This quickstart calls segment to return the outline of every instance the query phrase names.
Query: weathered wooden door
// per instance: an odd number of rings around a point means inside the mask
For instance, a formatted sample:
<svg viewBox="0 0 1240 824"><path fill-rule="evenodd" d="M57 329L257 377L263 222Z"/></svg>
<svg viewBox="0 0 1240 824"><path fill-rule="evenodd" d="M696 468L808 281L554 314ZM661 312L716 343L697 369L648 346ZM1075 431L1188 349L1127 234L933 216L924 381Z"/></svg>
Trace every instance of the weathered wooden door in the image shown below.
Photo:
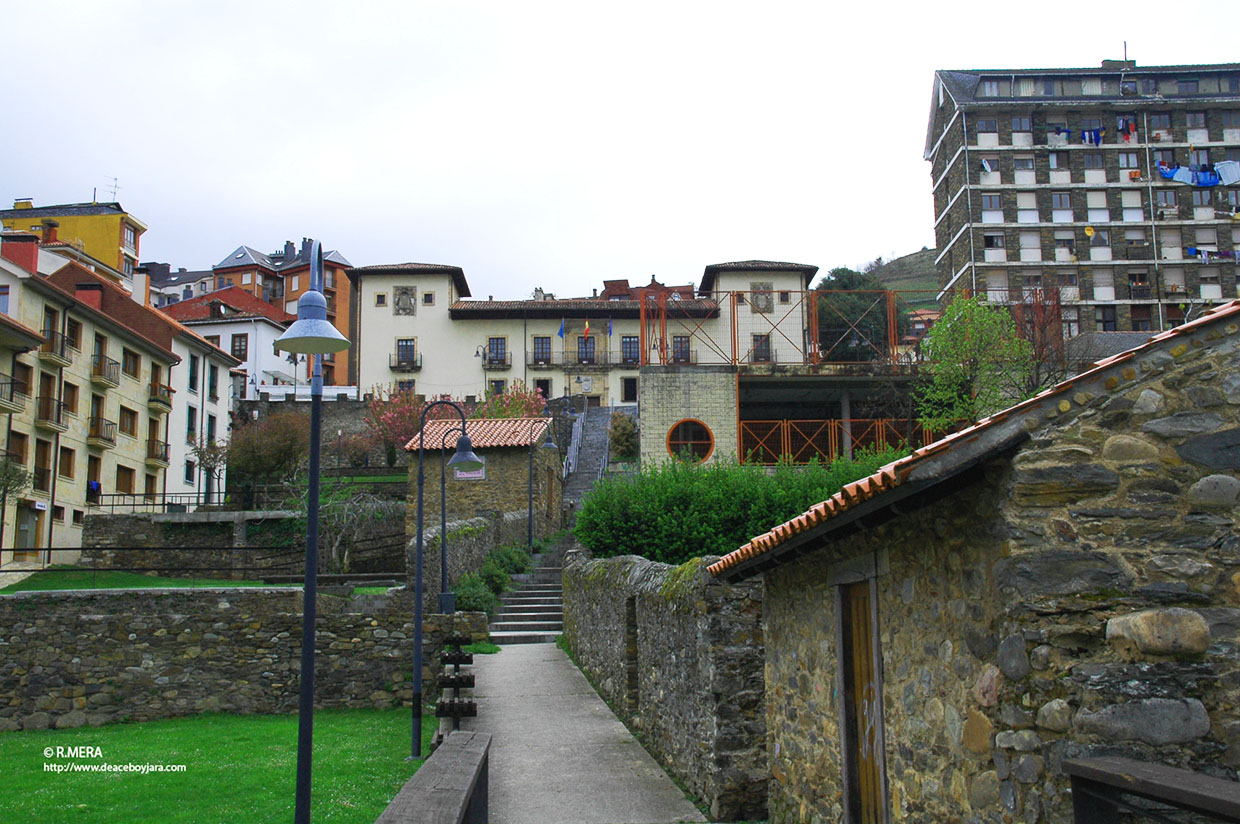
<svg viewBox="0 0 1240 824"><path fill-rule="evenodd" d="M847 786L846 798L850 822L854 824L880 824L884 823L882 770L883 756L881 750L882 726L879 676L876 671L876 634L873 621L870 584L869 580L840 586L842 653L840 664L843 678L845 775Z"/></svg>

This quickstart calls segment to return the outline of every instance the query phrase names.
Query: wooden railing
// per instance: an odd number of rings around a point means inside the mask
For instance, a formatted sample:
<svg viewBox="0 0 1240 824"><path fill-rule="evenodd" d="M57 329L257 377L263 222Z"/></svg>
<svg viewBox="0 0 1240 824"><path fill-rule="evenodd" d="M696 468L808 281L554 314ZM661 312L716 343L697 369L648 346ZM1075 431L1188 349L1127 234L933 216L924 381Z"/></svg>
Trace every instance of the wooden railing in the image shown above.
<svg viewBox="0 0 1240 824"><path fill-rule="evenodd" d="M374 824L488 824L488 760L491 734L469 731L453 731L402 788Z"/></svg>
<svg viewBox="0 0 1240 824"><path fill-rule="evenodd" d="M740 453L742 462L767 465L785 462L804 464L816 459L825 463L850 454L857 449L882 449L907 445L915 449L939 437L920 425L917 421L906 419L834 419L830 420L773 420L740 422Z"/></svg>
<svg viewBox="0 0 1240 824"><path fill-rule="evenodd" d="M1210 820L1240 822L1240 783L1182 769L1119 757L1098 757L1064 760L1062 769L1070 776L1074 817L1077 824L1116 824L1133 818L1160 821L1173 821L1165 807L1169 806L1205 816ZM1143 802L1156 802L1152 808Z"/></svg>

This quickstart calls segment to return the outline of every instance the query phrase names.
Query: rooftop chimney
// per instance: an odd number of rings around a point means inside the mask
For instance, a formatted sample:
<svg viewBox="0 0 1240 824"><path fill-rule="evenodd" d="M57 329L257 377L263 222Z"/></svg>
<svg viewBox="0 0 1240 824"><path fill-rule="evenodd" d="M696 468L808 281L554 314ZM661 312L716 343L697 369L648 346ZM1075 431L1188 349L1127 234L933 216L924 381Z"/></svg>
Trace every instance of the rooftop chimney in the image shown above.
<svg viewBox="0 0 1240 824"><path fill-rule="evenodd" d="M59 225L58 221L48 218L46 218L41 221L43 227L42 242L46 244L58 242L57 231Z"/></svg>
<svg viewBox="0 0 1240 824"><path fill-rule="evenodd" d="M1136 60L1103 60L1100 67L1105 70L1132 70L1136 68Z"/></svg>
<svg viewBox="0 0 1240 824"><path fill-rule="evenodd" d="M29 209L33 208L33 198L17 198L14 202L14 209Z"/></svg>
<svg viewBox="0 0 1240 824"><path fill-rule="evenodd" d="M87 282L75 284L75 298L80 302L102 312L102 306L103 284L95 282Z"/></svg>
<svg viewBox="0 0 1240 824"><path fill-rule="evenodd" d="M0 257L10 261L30 273L36 273L39 253L39 238L35 234L24 232L4 232L0 237Z"/></svg>
<svg viewBox="0 0 1240 824"><path fill-rule="evenodd" d="M285 262L290 261L296 254L296 248L292 241L285 241L283 255Z"/></svg>

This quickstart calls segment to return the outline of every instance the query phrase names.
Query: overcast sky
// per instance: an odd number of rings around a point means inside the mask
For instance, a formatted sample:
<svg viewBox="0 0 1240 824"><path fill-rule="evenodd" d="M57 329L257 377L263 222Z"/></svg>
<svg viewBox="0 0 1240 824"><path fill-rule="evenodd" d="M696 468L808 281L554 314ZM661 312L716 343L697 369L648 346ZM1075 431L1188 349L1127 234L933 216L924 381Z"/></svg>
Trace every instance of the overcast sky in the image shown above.
<svg viewBox="0 0 1240 824"><path fill-rule="evenodd" d="M756 258L815 264L824 269L906 254L934 244L928 165L922 158L934 69L1095 66L1124 52L1143 65L1236 61L1240 6L1233 2L1045 4L849 3L512 2L138 2L6 3L0 18L0 46L7 66L0 134L0 203L31 196L38 205L112 199L112 177L120 181L116 199L150 227L142 240L142 260L206 269L243 243L266 252L313 235L357 265L411 261L461 265L476 297L523 298L538 285L563 297L588 293L606 278L697 283L706 264Z"/></svg>

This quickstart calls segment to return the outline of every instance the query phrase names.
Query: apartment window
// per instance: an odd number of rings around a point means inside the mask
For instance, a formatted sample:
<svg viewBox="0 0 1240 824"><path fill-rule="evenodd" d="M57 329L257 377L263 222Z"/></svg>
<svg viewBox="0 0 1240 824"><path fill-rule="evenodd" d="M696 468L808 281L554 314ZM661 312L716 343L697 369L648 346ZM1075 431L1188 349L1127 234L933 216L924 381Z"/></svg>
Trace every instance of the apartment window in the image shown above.
<svg viewBox="0 0 1240 824"><path fill-rule="evenodd" d="M1142 94L1149 95L1157 94L1157 80L1153 78L1141 78L1141 86Z"/></svg>
<svg viewBox="0 0 1240 824"><path fill-rule="evenodd" d="M769 334L753 334L752 338L753 362L771 362L771 346Z"/></svg>
<svg viewBox="0 0 1240 824"><path fill-rule="evenodd" d="M501 379L490 380L489 384L490 394L493 396L502 395L505 393L506 385L506 380Z"/></svg>
<svg viewBox="0 0 1240 824"><path fill-rule="evenodd" d="M1240 162L1240 148L1224 148L1224 160L1235 162Z"/></svg>
<svg viewBox="0 0 1240 824"><path fill-rule="evenodd" d="M1027 132L1031 131L1031 118L1028 116L1013 116L1011 122L1013 132Z"/></svg>
<svg viewBox="0 0 1240 824"><path fill-rule="evenodd" d="M8 446L8 451L11 458L16 462L24 466L27 459L28 439L27 435L15 431L9 433Z"/></svg>
<svg viewBox="0 0 1240 824"><path fill-rule="evenodd" d="M374 297L374 305L377 307L383 307L387 306L387 293L376 293Z"/></svg>
<svg viewBox="0 0 1240 824"><path fill-rule="evenodd" d="M1108 229L1095 229L1090 241L1091 247L1110 247L1110 235Z"/></svg>
<svg viewBox="0 0 1240 824"><path fill-rule="evenodd" d="M1234 210L1240 207L1240 190L1229 188L1226 193L1227 202Z"/></svg>
<svg viewBox="0 0 1240 824"><path fill-rule="evenodd" d="M122 406L120 406L118 426L121 433L132 437L136 437L137 425L137 414L135 410Z"/></svg>
<svg viewBox="0 0 1240 824"><path fill-rule="evenodd" d="M708 458L713 451L713 433L702 421L691 419L686 419L675 424L667 435L667 448L670 456L700 462Z"/></svg>
<svg viewBox="0 0 1240 824"><path fill-rule="evenodd" d="M534 382L534 387L537 393L543 398L549 398L551 393L551 379L536 379Z"/></svg>
<svg viewBox="0 0 1240 824"><path fill-rule="evenodd" d="M1205 112L1186 112L1186 127L1191 129L1195 128L1198 129L1206 127L1206 116Z"/></svg>
<svg viewBox="0 0 1240 824"><path fill-rule="evenodd" d="M1210 163L1209 152L1207 149L1194 149L1189 151L1189 164L1195 166L1203 166Z"/></svg>
<svg viewBox="0 0 1240 824"><path fill-rule="evenodd" d="M1055 244L1056 248L1062 248L1072 250L1075 248L1075 238L1073 230L1056 230L1055 235Z"/></svg>
<svg viewBox="0 0 1240 824"><path fill-rule="evenodd" d="M134 379L138 379L140 374L141 364L140 356L135 352L125 347L122 351L122 370L124 374Z"/></svg>
<svg viewBox="0 0 1240 824"><path fill-rule="evenodd" d="M0 285L0 313L4 314L8 314L9 308L9 286L5 285Z"/></svg>
<svg viewBox="0 0 1240 824"><path fill-rule="evenodd" d="M217 420L216 415L208 414L206 422L206 439L208 443L214 443L216 438L217 426Z"/></svg>
<svg viewBox="0 0 1240 824"><path fill-rule="evenodd" d="M1047 78L1042 81L1042 92L1044 96L1056 96L1056 89L1055 80Z"/></svg>
<svg viewBox="0 0 1240 824"><path fill-rule="evenodd" d="M1236 128L1240 128L1240 110L1225 110L1220 113L1221 122L1223 127L1229 129Z"/></svg>
<svg viewBox="0 0 1240 824"><path fill-rule="evenodd" d="M220 335L208 335L204 337L207 342L218 348L220 344Z"/></svg>
<svg viewBox="0 0 1240 824"><path fill-rule="evenodd" d="M119 464L116 469L116 481L115 483L117 492L127 494L133 494L136 474L133 469Z"/></svg>
<svg viewBox="0 0 1240 824"><path fill-rule="evenodd" d="M1099 152L1087 152L1083 154L1083 166L1087 169L1099 169L1104 168L1103 154Z"/></svg>
<svg viewBox="0 0 1240 824"><path fill-rule="evenodd" d="M187 443L195 443L197 440L197 432L198 410L190 405L187 409L186 438Z"/></svg>
<svg viewBox="0 0 1240 824"><path fill-rule="evenodd" d="M579 363L584 363L591 364L595 362L595 338L582 336L578 338L578 359Z"/></svg>
<svg viewBox="0 0 1240 824"><path fill-rule="evenodd" d="M996 97L1000 95L1000 83L996 80L984 80L980 83L978 97Z"/></svg>
<svg viewBox="0 0 1240 824"><path fill-rule="evenodd" d="M638 398L638 377L623 377L621 380L621 403L636 403Z"/></svg>
<svg viewBox="0 0 1240 824"><path fill-rule="evenodd" d="M1121 80L1120 85L1121 95L1126 96L1136 95L1138 89L1136 80Z"/></svg>
<svg viewBox="0 0 1240 824"><path fill-rule="evenodd" d="M242 276L242 285L247 285L251 284L252 280L252 273L244 273Z"/></svg>
<svg viewBox="0 0 1240 824"><path fill-rule="evenodd" d="M672 359L674 363L689 363L691 358L690 347L690 337L677 335L672 337Z"/></svg>
<svg viewBox="0 0 1240 824"><path fill-rule="evenodd" d="M289 285L289 293L296 293L299 289L299 275L295 275L290 278Z"/></svg>
<svg viewBox="0 0 1240 824"><path fill-rule="evenodd" d="M1130 306L1131 318L1132 331L1152 331L1152 326L1151 307L1147 305L1134 305Z"/></svg>
<svg viewBox="0 0 1240 824"><path fill-rule="evenodd" d="M1003 232L988 232L984 234L984 248L989 249L1001 249L1005 248L1005 241Z"/></svg>
<svg viewBox="0 0 1240 824"><path fill-rule="evenodd" d="M507 359L506 343L506 337L489 337L487 345L487 358L488 362L503 364Z"/></svg>
<svg viewBox="0 0 1240 824"><path fill-rule="evenodd" d="M1210 189L1194 189L1192 192L1192 204L1195 206L1208 206L1212 205L1211 195L1212 193Z"/></svg>
<svg viewBox="0 0 1240 824"><path fill-rule="evenodd" d="M396 350L397 362L401 364L412 364L416 363L416 338L396 339Z"/></svg>
<svg viewBox="0 0 1240 824"><path fill-rule="evenodd" d="M134 227L127 225L124 228L124 247L129 250L133 250L136 248L137 234Z"/></svg>
<svg viewBox="0 0 1240 824"><path fill-rule="evenodd" d="M1101 129L1102 123L1101 118L1081 118L1081 129L1089 131Z"/></svg>
<svg viewBox="0 0 1240 824"><path fill-rule="evenodd" d="M634 335L623 335L621 338L621 351L622 361L626 364L637 364L640 360L640 345L638 336Z"/></svg>
<svg viewBox="0 0 1240 824"><path fill-rule="evenodd" d="M1014 169L1018 171L1027 170L1032 170L1035 168L1034 159L1032 156L1024 155L1014 156L1013 161Z"/></svg>
<svg viewBox="0 0 1240 824"><path fill-rule="evenodd" d="M551 340L550 336L537 336L533 338L533 359L535 364L550 364L551 360Z"/></svg>
<svg viewBox="0 0 1240 824"><path fill-rule="evenodd" d="M53 520L63 523L65 519L65 508L60 505L53 505L52 512Z"/></svg>
<svg viewBox="0 0 1240 824"><path fill-rule="evenodd" d="M192 392L197 392L199 384L199 355L191 353L188 360L188 389Z"/></svg>
<svg viewBox="0 0 1240 824"><path fill-rule="evenodd" d="M72 525L80 527L84 525L84 510L74 509L72 511Z"/></svg>
<svg viewBox="0 0 1240 824"><path fill-rule="evenodd" d="M1116 310L1114 306L1097 306L1095 309L1095 323L1098 331L1116 331Z"/></svg>
<svg viewBox="0 0 1240 824"><path fill-rule="evenodd" d="M184 467L184 481L188 484L194 484L196 481L196 471L197 469L195 461L187 460Z"/></svg>
<svg viewBox="0 0 1240 824"><path fill-rule="evenodd" d="M435 292L425 292L422 296L422 302L424 306L433 306L435 303Z"/></svg>
<svg viewBox="0 0 1240 824"><path fill-rule="evenodd" d="M231 337L231 354L238 359L243 361L248 359L248 332L241 334L233 334Z"/></svg>
<svg viewBox="0 0 1240 824"><path fill-rule="evenodd" d="M1070 192L1051 192L1052 209L1071 209L1070 196Z"/></svg>
<svg viewBox="0 0 1240 824"><path fill-rule="evenodd" d="M1195 79L1181 79L1177 81L1177 94L1197 94L1199 90L1199 81Z"/></svg>
<svg viewBox="0 0 1240 824"><path fill-rule="evenodd" d="M62 399L65 413L76 415L78 410L79 397L80 393L78 385L67 382L63 383Z"/></svg>
<svg viewBox="0 0 1240 824"><path fill-rule="evenodd" d="M779 291L779 303L784 304L789 304L791 301L791 293L788 291Z"/></svg>
<svg viewBox="0 0 1240 824"><path fill-rule="evenodd" d="M80 351L81 347L82 333L82 326L79 321L72 319L68 319L66 323L66 340L68 345L72 348Z"/></svg>
<svg viewBox="0 0 1240 824"><path fill-rule="evenodd" d="M997 126L997 120L993 119L979 119L976 123L976 129L978 133L994 133L998 131Z"/></svg>
<svg viewBox="0 0 1240 824"><path fill-rule="evenodd" d="M1169 113L1155 113L1149 115L1149 128L1152 130L1157 130L1166 131L1171 129L1171 119Z"/></svg>
<svg viewBox="0 0 1240 824"><path fill-rule="evenodd" d="M68 479L73 480L75 473L75 451L71 448L62 445L59 449L58 472L59 476Z"/></svg>
<svg viewBox="0 0 1240 824"><path fill-rule="evenodd" d="M1050 152L1048 156L1049 168L1054 170L1063 169L1065 170L1070 169L1067 152Z"/></svg>
<svg viewBox="0 0 1240 824"><path fill-rule="evenodd" d="M1134 152L1120 152L1117 156L1117 160L1119 168L1124 169L1139 169L1139 163L1138 154Z"/></svg>
<svg viewBox="0 0 1240 824"><path fill-rule="evenodd" d="M208 366L207 375L208 377L207 382L208 396L212 399L218 399L219 395L218 385L219 383L219 369L217 365L212 364Z"/></svg>
<svg viewBox="0 0 1240 824"><path fill-rule="evenodd" d="M1178 206L1177 202L1176 191L1173 189L1158 189L1156 192L1157 204L1161 207L1169 207L1174 208Z"/></svg>
<svg viewBox="0 0 1240 824"><path fill-rule="evenodd" d="M1063 336L1065 340L1080 334L1079 307L1063 307L1061 310L1061 316L1063 328Z"/></svg>
<svg viewBox="0 0 1240 824"><path fill-rule="evenodd" d="M334 274L330 269L323 274L324 280L324 288L330 289L334 287Z"/></svg>
<svg viewBox="0 0 1240 824"><path fill-rule="evenodd" d="M1001 199L1000 195L994 194L982 195L982 209L985 211L994 211L1001 210Z"/></svg>

